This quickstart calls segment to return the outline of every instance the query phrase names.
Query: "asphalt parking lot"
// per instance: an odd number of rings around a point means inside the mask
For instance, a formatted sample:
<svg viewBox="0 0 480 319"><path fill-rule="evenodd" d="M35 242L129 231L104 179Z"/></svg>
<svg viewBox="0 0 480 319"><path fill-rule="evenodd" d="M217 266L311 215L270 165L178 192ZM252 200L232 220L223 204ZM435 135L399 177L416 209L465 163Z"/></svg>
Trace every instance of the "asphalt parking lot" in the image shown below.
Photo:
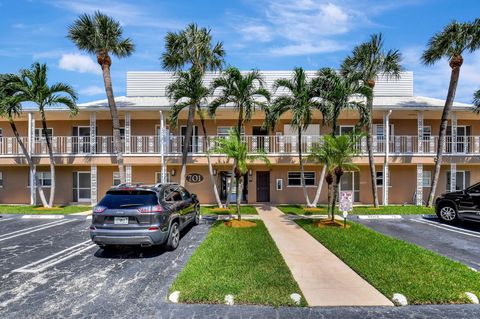
<svg viewBox="0 0 480 319"><path fill-rule="evenodd" d="M169 286L195 249L206 236L209 227L206 223L186 230L177 251L169 252L159 247L131 249L127 248L107 253L90 242L88 231L89 221L84 217L67 217L63 219L24 219L19 216L3 216L0 220L0 318L53 317L125 317L134 318L151 316L158 312L160 305L165 302Z"/></svg>
<svg viewBox="0 0 480 319"><path fill-rule="evenodd" d="M368 227L386 235L407 241L426 248L457 261L461 262L475 269L480 271L480 223L467 222L463 221L458 224L453 226L442 223L435 217L425 218L421 216L405 216L401 219L357 219L356 221Z"/></svg>

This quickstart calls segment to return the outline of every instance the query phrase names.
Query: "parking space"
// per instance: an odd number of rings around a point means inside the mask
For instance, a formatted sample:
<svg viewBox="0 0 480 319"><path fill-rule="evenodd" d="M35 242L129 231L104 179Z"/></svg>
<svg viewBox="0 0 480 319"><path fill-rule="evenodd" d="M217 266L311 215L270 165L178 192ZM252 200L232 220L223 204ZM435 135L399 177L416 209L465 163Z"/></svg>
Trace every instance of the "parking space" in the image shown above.
<svg viewBox="0 0 480 319"><path fill-rule="evenodd" d="M0 292L0 318L37 317L87 317L100 313L104 316L139 317L150 316L158 312L159 305L165 302L169 286L195 249L205 237L209 226L204 224L185 230L179 247L173 252L165 251L162 247L140 248L127 248L106 252L90 242L88 234L89 221L85 220L85 216L60 219L23 219L18 216L0 218L0 277L2 282Z"/></svg>
<svg viewBox="0 0 480 319"><path fill-rule="evenodd" d="M466 222L465 221L453 226L442 223L436 218L426 218L419 216L412 216L394 220L378 219L361 219L355 220L360 223L383 234L419 245L452 259L463 263L475 269L480 271L480 223Z"/></svg>

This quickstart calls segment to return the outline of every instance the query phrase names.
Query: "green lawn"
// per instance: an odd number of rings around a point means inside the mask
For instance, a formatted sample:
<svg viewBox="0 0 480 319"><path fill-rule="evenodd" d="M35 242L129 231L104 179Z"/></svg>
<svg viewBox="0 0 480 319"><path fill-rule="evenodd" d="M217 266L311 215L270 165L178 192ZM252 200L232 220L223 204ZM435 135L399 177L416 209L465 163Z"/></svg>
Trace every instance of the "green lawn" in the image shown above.
<svg viewBox="0 0 480 319"><path fill-rule="evenodd" d="M412 244L385 236L356 223L350 223L351 227L347 229L329 228L319 228L314 226L311 220L298 220L297 223L386 296L391 299L394 293L400 293L406 296L410 304L451 303L468 303L463 292L470 292L480 295L480 274L473 271L464 265Z"/></svg>
<svg viewBox="0 0 480 319"><path fill-rule="evenodd" d="M370 206L354 206L353 210L350 214L361 215L389 215L396 214L400 215L423 214L433 214L435 213L433 208L429 208L422 206L415 206L411 205L401 206L381 206L378 208L374 208ZM276 207L286 214L290 214L299 215L303 214L308 215L303 212L304 205L280 205ZM326 207L322 205L317 207L322 209L321 214L326 214ZM336 212L339 213L337 206Z"/></svg>
<svg viewBox="0 0 480 319"><path fill-rule="evenodd" d="M44 209L39 206L17 205L0 205L0 214L59 214L57 215L69 214L87 211L92 209L91 206L57 206L51 209Z"/></svg>
<svg viewBox="0 0 480 319"><path fill-rule="evenodd" d="M175 281L169 292L180 290L180 301L190 303L224 303L224 297L228 294L234 295L235 304L252 304L277 306L293 304L289 296L293 293L301 293L298 286L264 225L261 221L256 221L257 226L252 228L234 228L226 227L223 222L218 222L213 225L206 239L194 253L183 270ZM306 304L302 297L302 305Z"/></svg>
<svg viewBox="0 0 480 319"><path fill-rule="evenodd" d="M236 213L236 208L233 204L229 206L229 211L219 210L221 211L215 211L215 208L219 208L216 206L205 206L201 205L200 210L202 215L235 215ZM248 215L256 215L258 214L256 209L254 206L246 205L242 205L241 208L241 214Z"/></svg>

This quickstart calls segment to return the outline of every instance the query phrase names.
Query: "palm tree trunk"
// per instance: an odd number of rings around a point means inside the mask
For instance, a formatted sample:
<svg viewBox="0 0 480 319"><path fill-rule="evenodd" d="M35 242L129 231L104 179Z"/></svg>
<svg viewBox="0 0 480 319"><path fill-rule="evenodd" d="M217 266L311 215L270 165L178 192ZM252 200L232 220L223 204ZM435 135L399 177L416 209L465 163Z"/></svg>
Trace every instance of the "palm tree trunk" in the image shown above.
<svg viewBox="0 0 480 319"><path fill-rule="evenodd" d="M217 186L215 179L213 175L213 171L209 150L209 144L207 132L204 117L200 116L202 128L204 134L205 146L207 158L208 167L209 171L210 179L213 189L216 202L217 202L217 206L221 209L222 205L218 191ZM200 113L201 110L198 108Z"/></svg>
<svg viewBox="0 0 480 319"><path fill-rule="evenodd" d="M42 120L43 135L45 136L48 151L49 155L50 164L51 182L50 193L50 197L48 205L48 207L53 207L55 194L55 185L56 187L55 178L55 166L52 147L50 139L50 136L48 135L47 124L45 114L43 107L40 107L40 112Z"/></svg>
<svg viewBox="0 0 480 319"><path fill-rule="evenodd" d="M116 155L117 163L119 170L119 174L121 184L126 182L125 173L124 162L122 150L121 140L120 125L118 113L114 97L111 78L110 71L110 59L108 56L108 61L102 64L101 63L105 89L110 111L111 116L112 120L113 134L113 150Z"/></svg>
<svg viewBox="0 0 480 319"><path fill-rule="evenodd" d="M332 185L331 183L327 183L327 216L330 217L331 208L332 190Z"/></svg>
<svg viewBox="0 0 480 319"><path fill-rule="evenodd" d="M445 136L449 117L455 95L460 73L461 64L453 67L451 62L452 68L448 92L441 118L437 147L437 152L435 160L435 165L432 183L430 192L427 204L427 207L431 207L435 198L436 190L438 183L445 144Z"/></svg>
<svg viewBox="0 0 480 319"><path fill-rule="evenodd" d="M236 207L238 219L240 222L241 218L241 214L240 207L241 200L240 185L242 177L240 176L236 176Z"/></svg>
<svg viewBox="0 0 480 319"><path fill-rule="evenodd" d="M30 155L18 132L15 122L11 119L9 119L9 122L17 142L20 146L29 166L31 172L35 171L34 170L34 164ZM44 207L48 207L48 204L41 184L40 183L39 179L37 174L34 174L35 182L38 193L39 193L42 204ZM30 187L35 187L32 185L30 185Z"/></svg>
<svg viewBox="0 0 480 319"><path fill-rule="evenodd" d="M183 144L182 155L182 165L180 179L180 184L181 186L185 186L186 178L186 168L188 156L188 153L191 145L193 128L194 123L195 111L195 105L190 105L189 108L187 123L186 131ZM193 147L192 150L193 152Z"/></svg>
<svg viewBox="0 0 480 319"><path fill-rule="evenodd" d="M367 127L367 147L369 162L370 171L371 185L373 200L373 204L375 208L379 207L377 190L376 187L376 175L374 159L373 148L373 113L372 115L373 109L373 98L367 98L367 104L369 111L369 117ZM373 91L373 86L372 89Z"/></svg>
<svg viewBox="0 0 480 319"><path fill-rule="evenodd" d="M229 190L228 191L225 207L228 208L230 204L231 200L231 196L233 191L233 183L232 183L235 171L236 164L235 160L232 169L230 180Z"/></svg>
<svg viewBox="0 0 480 319"><path fill-rule="evenodd" d="M309 200L309 199L305 183L304 174L304 167L302 155L302 135L301 128L298 128L298 149L299 159L301 174L301 184L305 198L307 207L311 207L312 206Z"/></svg>
<svg viewBox="0 0 480 319"><path fill-rule="evenodd" d="M323 166L320 179L319 180L319 185L318 185L315 197L312 203L312 206L315 207L318 205L319 197L320 199L321 190L323 186L323 183L326 171L326 165L323 165Z"/></svg>
<svg viewBox="0 0 480 319"><path fill-rule="evenodd" d="M335 217L335 213L336 203L338 198L338 194L340 182L342 175L336 175L336 179L334 183L333 199L332 204L332 221L334 221Z"/></svg>

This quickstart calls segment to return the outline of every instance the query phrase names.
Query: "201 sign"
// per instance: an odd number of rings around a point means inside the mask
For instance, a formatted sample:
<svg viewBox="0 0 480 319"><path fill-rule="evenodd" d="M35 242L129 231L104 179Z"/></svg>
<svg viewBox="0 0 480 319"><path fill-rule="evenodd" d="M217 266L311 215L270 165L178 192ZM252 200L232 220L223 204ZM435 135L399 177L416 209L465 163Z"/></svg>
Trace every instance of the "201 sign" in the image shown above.
<svg viewBox="0 0 480 319"><path fill-rule="evenodd" d="M197 173L191 173L186 176L186 181L193 184L200 183L204 180L202 179L204 179L202 175Z"/></svg>

